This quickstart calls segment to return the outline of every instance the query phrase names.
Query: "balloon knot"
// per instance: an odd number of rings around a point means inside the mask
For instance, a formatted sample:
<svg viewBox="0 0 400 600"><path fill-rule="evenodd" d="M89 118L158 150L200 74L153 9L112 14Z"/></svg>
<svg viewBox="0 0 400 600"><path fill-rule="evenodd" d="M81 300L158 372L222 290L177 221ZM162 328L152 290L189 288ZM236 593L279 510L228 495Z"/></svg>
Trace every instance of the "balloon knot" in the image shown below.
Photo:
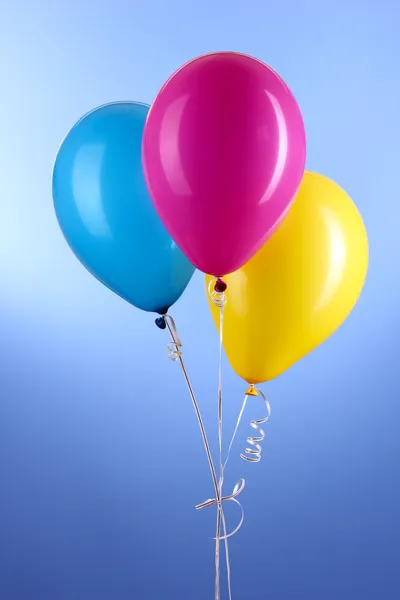
<svg viewBox="0 0 400 600"><path fill-rule="evenodd" d="M166 325L165 318L166 317L162 316L155 319L155 323L158 328L162 330L166 329Z"/></svg>
<svg viewBox="0 0 400 600"><path fill-rule="evenodd" d="M258 396L258 392L254 385L252 384L251 384L246 391L245 394L249 396Z"/></svg>
<svg viewBox="0 0 400 600"><path fill-rule="evenodd" d="M224 281L219 277L218 277L215 283L214 289L215 291L216 292L221 294L225 292L227 288L227 283Z"/></svg>

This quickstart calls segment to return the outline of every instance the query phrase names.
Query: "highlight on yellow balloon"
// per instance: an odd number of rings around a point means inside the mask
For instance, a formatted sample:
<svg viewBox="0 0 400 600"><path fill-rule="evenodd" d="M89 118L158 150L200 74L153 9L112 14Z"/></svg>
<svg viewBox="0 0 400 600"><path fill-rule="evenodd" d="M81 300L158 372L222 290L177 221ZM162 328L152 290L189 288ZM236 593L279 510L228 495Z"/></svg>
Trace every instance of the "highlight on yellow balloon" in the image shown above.
<svg viewBox="0 0 400 600"><path fill-rule="evenodd" d="M257 384L274 379L331 336L350 314L362 291L368 268L368 238L362 218L351 198L336 183L324 176L306 171L294 203L281 225L260 251L241 269L225 277L228 301L224 309L224 326L223 343L228 360L237 374L250 384ZM215 324L219 329L219 311L207 294L209 305ZM206 275L206 291L212 277Z"/></svg>

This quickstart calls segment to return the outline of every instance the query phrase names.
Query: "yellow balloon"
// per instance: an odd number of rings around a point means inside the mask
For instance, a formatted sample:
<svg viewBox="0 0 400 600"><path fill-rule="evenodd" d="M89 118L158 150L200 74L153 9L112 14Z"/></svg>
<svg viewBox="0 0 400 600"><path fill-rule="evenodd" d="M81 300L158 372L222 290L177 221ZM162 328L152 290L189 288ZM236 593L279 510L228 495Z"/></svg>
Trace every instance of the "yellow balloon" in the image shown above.
<svg viewBox="0 0 400 600"><path fill-rule="evenodd" d="M351 199L337 184L322 175L306 172L292 207L280 226L259 252L239 270L225 277L228 300L224 310L224 346L229 362L236 373L250 384L256 384L274 379L323 342L342 324L354 307L363 288L368 268L368 240L363 220ZM211 276L206 275L206 290L214 322L219 330L219 308L212 303L207 292Z"/></svg>

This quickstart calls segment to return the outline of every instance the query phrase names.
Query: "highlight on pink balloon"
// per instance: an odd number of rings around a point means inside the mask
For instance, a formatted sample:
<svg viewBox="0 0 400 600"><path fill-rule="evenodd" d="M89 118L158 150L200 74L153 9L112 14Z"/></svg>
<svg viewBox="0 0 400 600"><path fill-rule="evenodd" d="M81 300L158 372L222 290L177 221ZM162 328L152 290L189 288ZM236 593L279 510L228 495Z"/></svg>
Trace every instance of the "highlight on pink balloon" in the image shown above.
<svg viewBox="0 0 400 600"><path fill-rule="evenodd" d="M240 268L258 251L279 225L290 207L303 177L305 166L306 144L304 125L298 104L284 81L269 66L250 56L232 52L218 52L199 57L187 63L172 75L159 92L149 112L143 138L143 163L146 181L152 201L163 223L177 244L195 267L208 274L223 276Z"/></svg>

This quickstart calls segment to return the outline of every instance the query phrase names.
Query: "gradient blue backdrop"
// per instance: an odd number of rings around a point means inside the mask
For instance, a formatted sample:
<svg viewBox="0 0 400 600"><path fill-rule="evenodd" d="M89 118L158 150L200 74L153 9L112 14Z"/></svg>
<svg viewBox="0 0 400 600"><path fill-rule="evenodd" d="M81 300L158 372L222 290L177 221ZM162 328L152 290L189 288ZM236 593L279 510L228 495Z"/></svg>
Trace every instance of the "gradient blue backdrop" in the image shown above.
<svg viewBox="0 0 400 600"><path fill-rule="evenodd" d="M255 55L275 68L290 85L302 108L308 135L308 168L332 177L351 194L366 221L371 249L370 272L362 298L348 321L327 343L265 389L273 405L261 464L252 466L233 459L227 485L244 475L248 483L243 497L246 523L231 545L234 599L313 600L395 600L400 597L399 374L400 297L399 248L399 8L393 0L261 1L168 1L3 1L0 10L0 278L0 600L212 599L214 508L197 514L193 506L213 494L195 418L177 365L166 360L166 334L156 329L150 316L133 309L90 276L70 252L57 225L51 198L51 167L61 139L80 116L97 105L116 100L151 101L166 78L185 61L203 52L232 49ZM216 450L216 379L218 341L206 306L201 275L196 276L174 311L184 343L184 353ZM244 391L243 384L225 368L226 427L232 426ZM239 454L248 429L244 424L234 454ZM260 407L254 403L246 416L258 417ZM227 510L233 524L237 515Z"/></svg>

